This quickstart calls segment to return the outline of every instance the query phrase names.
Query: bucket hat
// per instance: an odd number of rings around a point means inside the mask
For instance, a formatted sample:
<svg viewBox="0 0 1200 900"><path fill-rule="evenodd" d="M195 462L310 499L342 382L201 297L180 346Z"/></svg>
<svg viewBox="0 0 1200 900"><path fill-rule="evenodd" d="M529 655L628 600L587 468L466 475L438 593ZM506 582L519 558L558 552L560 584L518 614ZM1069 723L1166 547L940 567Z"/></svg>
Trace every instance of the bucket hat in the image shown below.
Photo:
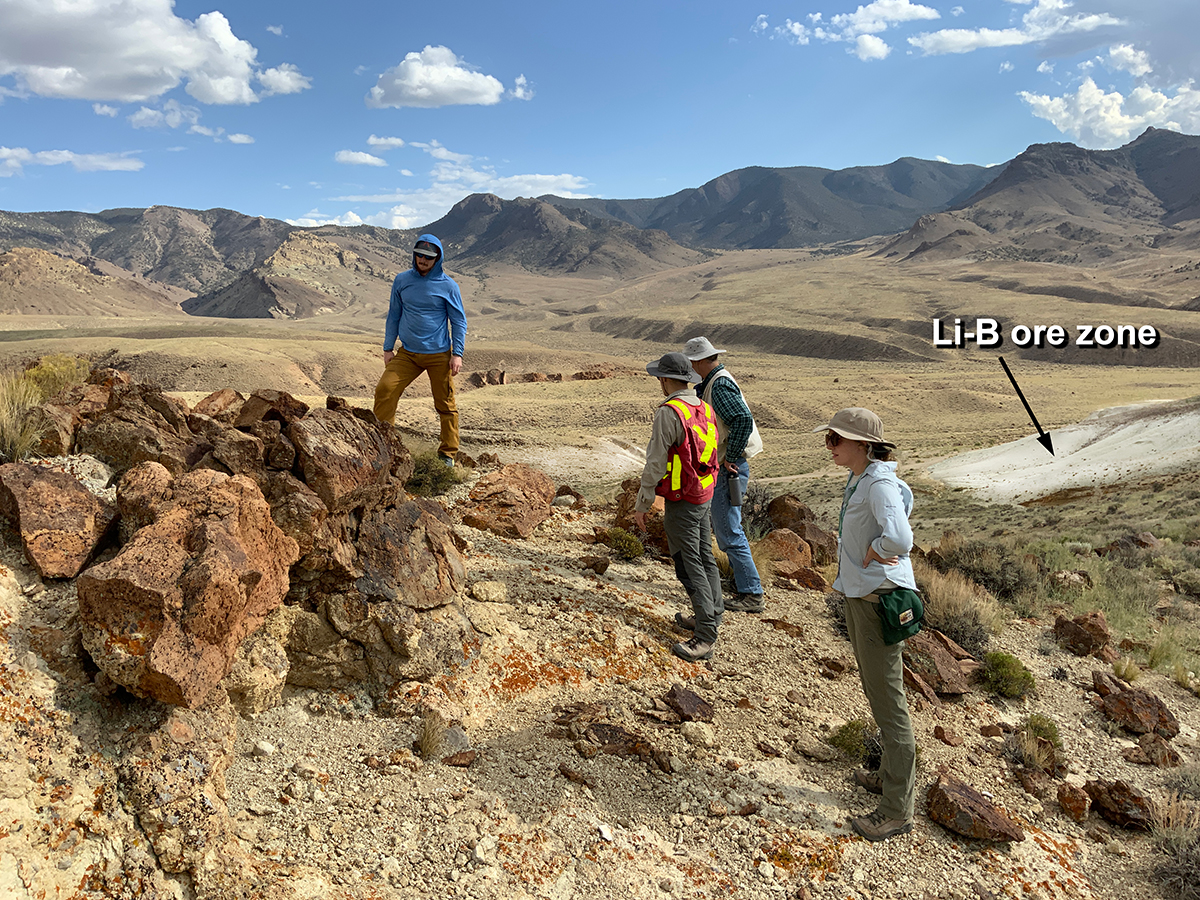
<svg viewBox="0 0 1200 900"><path fill-rule="evenodd" d="M853 407L840 410L834 415L828 424L821 425L813 429L814 433L824 431L833 431L842 436L851 440L880 444L894 449L896 445L884 439L882 422L876 414L864 408Z"/></svg>
<svg viewBox="0 0 1200 900"><path fill-rule="evenodd" d="M655 377L668 378L692 384L699 383L702 379L691 367L689 361L682 352L670 352L665 354L656 362L649 363L646 368L648 374Z"/></svg>
<svg viewBox="0 0 1200 900"><path fill-rule="evenodd" d="M683 349L683 354L689 361L695 361L709 358L714 355L727 352L724 350L714 348L710 341L705 336L701 336L690 339L686 342Z"/></svg>

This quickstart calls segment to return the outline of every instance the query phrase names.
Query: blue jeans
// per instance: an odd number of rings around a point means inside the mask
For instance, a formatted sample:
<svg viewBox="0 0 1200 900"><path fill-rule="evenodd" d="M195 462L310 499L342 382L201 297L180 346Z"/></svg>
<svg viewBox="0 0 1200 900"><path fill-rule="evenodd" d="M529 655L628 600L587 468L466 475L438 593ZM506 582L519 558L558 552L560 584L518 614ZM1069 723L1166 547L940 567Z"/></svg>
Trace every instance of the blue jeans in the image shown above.
<svg viewBox="0 0 1200 900"><path fill-rule="evenodd" d="M722 466L719 471L711 504L712 529L719 547L728 557L734 577L735 586L738 593L754 595L761 595L763 591L759 576L752 557L747 538L741 526L741 507L730 506L729 497L729 479L737 476L741 481L742 493L745 497L749 476L749 461L743 458L738 464L739 475L733 476Z"/></svg>

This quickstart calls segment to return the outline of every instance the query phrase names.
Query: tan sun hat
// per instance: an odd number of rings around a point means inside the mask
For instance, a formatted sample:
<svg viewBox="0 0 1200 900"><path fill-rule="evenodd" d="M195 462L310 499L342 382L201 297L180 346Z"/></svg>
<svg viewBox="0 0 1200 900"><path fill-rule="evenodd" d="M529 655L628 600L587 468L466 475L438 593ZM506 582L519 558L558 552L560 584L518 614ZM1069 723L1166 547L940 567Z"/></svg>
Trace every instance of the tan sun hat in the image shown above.
<svg viewBox="0 0 1200 900"><path fill-rule="evenodd" d="M688 340L685 344L682 352L691 362L707 359L718 354L725 353L725 350L715 348L705 336L700 336Z"/></svg>
<svg viewBox="0 0 1200 900"><path fill-rule="evenodd" d="M867 409L854 407L842 409L835 414L828 424L815 427L812 432L833 431L847 439L883 445L894 449L896 445L884 439L882 422L876 414Z"/></svg>

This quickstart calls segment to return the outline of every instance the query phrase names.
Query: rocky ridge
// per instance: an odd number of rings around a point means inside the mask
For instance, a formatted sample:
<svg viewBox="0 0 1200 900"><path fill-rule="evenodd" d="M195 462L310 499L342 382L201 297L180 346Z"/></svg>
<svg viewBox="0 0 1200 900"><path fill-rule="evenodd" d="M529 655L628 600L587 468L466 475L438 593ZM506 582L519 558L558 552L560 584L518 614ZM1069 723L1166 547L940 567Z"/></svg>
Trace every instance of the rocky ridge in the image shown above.
<svg viewBox="0 0 1200 900"><path fill-rule="evenodd" d="M1014 621L994 643L1024 660L1038 680L1037 696L1006 702L967 684L910 696L922 759L914 833L874 846L851 836L845 818L871 810L872 798L845 780L848 766L825 740L846 719L868 716L846 644L828 619L823 595L788 578L769 581L764 615L728 614L713 663L692 666L670 656L673 614L684 600L668 564L655 556L623 561L595 541L615 516L514 467L486 467L436 504L399 493L404 455L385 440L378 465L359 466L375 433L358 413L335 401L311 411L272 391L243 398L221 391L189 410L107 373L58 408L78 414L65 449L78 452L81 435L121 432L129 439L89 445L119 473L115 498L101 467L83 480L122 512L115 537L97 539L98 568L110 565L179 508L175 484L198 475L258 493L298 554L277 603L233 655L228 675L191 709L125 693L85 645L80 581L42 575L21 552L23 525L5 535L0 600L5 641L0 642L0 808L7 823L0 844L0 893L13 896L309 897L652 897L716 892L743 897L1162 897L1146 875L1156 856L1145 836L1099 819L1078 797L1162 797L1166 770L1134 761L1142 739L1115 724L1106 710L1128 686L1093 677L1101 662L1057 647L1052 621ZM953 778L970 787L1019 826L1025 840L968 841L927 819L926 788ZM1010 736L1033 711L1055 720L1065 743L1053 776L1018 778ZM1177 720L1170 745L1188 762L1200 754L1200 702L1175 684L1150 673L1141 682ZM538 520L506 535L471 526L497 497ZM794 529L777 540L807 563L822 542L801 541ZM787 510L796 529L808 522L794 505ZM57 467L83 475L80 463L63 460ZM1153 728L1173 732L1158 713Z"/></svg>

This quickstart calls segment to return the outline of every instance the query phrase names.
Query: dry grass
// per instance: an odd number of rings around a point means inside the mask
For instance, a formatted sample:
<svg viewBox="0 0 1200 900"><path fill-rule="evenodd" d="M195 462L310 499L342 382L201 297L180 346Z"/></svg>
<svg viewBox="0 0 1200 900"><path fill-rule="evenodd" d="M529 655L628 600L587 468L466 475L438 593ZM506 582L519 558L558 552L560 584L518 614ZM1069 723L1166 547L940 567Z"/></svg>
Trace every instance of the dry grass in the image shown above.
<svg viewBox="0 0 1200 900"><path fill-rule="evenodd" d="M19 461L27 457L36 445L37 435L27 417L27 411L42 401L42 393L36 385L19 372L0 373L0 455L7 461Z"/></svg>
<svg viewBox="0 0 1200 900"><path fill-rule="evenodd" d="M999 634L1008 617L1004 609L989 592L960 573L953 570L943 574L922 559L913 559L913 569L925 603L925 623L954 640L967 651L978 658L986 648L990 634Z"/></svg>
<svg viewBox="0 0 1200 900"><path fill-rule="evenodd" d="M1141 669L1133 658L1129 656L1125 656L1120 658L1113 663L1113 673L1119 678L1131 684L1137 680L1142 673Z"/></svg>
<svg viewBox="0 0 1200 900"><path fill-rule="evenodd" d="M431 709L427 711L422 719L417 741L418 750L422 759L427 760L436 759L440 754L444 744L447 727L447 722L440 712Z"/></svg>

